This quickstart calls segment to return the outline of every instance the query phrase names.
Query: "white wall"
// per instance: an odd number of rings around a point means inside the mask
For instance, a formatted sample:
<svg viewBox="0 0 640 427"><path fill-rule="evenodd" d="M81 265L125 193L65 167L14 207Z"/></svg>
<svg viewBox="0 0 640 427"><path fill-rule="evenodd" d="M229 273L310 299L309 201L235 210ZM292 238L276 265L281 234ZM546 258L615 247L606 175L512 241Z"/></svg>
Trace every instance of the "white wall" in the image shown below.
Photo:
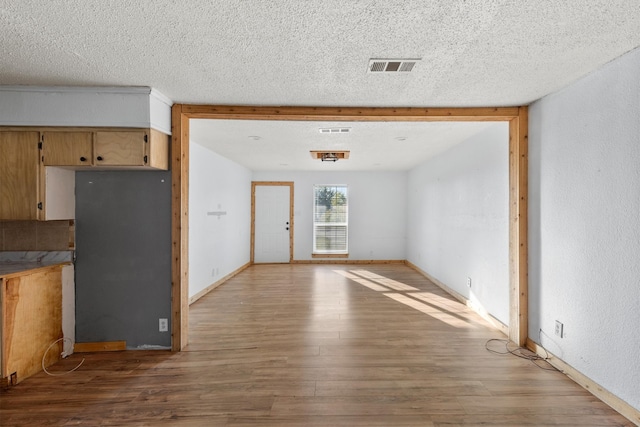
<svg viewBox="0 0 640 427"><path fill-rule="evenodd" d="M509 320L508 225L508 123L497 123L485 131L454 147L410 171L408 177L407 260L450 288L467 298L507 325ZM467 277L471 278L471 289L467 285Z"/></svg>
<svg viewBox="0 0 640 427"><path fill-rule="evenodd" d="M306 172L302 171L282 172L253 172L253 181L294 181L294 260L312 260L312 232L313 188L314 184L348 184L349 222L349 260L405 260L406 206L406 172Z"/></svg>
<svg viewBox="0 0 640 427"><path fill-rule="evenodd" d="M250 258L251 185L251 171L225 158L198 144L190 142L189 188L189 296L192 296L249 262ZM207 215L209 212L227 212L224 216Z"/></svg>
<svg viewBox="0 0 640 427"><path fill-rule="evenodd" d="M636 49L559 92L546 97L531 106L529 125L530 156L529 247L529 336L591 379L640 410L640 62L640 50ZM554 335L554 320L563 321L566 335L563 339Z"/></svg>

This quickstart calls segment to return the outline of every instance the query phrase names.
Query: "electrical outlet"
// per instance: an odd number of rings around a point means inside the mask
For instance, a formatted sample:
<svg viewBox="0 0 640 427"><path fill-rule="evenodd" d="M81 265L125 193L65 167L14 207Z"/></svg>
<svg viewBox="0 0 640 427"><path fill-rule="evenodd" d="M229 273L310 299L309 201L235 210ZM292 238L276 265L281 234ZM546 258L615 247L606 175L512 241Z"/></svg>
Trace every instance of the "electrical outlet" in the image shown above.
<svg viewBox="0 0 640 427"><path fill-rule="evenodd" d="M472 285L472 279L469 277L467 277L467 285L470 289Z"/></svg>
<svg viewBox="0 0 640 427"><path fill-rule="evenodd" d="M555 326L555 335L560 336L558 337L563 338L564 334L563 325L564 324L557 320L556 319Z"/></svg>
<svg viewBox="0 0 640 427"><path fill-rule="evenodd" d="M166 318L160 318L159 321L159 331L162 332L167 332L168 330L168 319Z"/></svg>

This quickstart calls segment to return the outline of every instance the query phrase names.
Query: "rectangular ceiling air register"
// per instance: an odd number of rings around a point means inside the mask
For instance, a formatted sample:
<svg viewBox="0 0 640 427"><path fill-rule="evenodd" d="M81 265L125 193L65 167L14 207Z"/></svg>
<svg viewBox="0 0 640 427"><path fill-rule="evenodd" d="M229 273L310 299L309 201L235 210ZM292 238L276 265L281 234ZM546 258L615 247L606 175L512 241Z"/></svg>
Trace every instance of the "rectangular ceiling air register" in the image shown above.
<svg viewBox="0 0 640 427"><path fill-rule="evenodd" d="M412 59L369 59L368 73L397 73L410 72L414 69L416 64L422 59L420 58L416 58Z"/></svg>
<svg viewBox="0 0 640 427"><path fill-rule="evenodd" d="M331 128L319 128L319 132L323 134L332 134L349 133L351 129L347 127L335 127Z"/></svg>

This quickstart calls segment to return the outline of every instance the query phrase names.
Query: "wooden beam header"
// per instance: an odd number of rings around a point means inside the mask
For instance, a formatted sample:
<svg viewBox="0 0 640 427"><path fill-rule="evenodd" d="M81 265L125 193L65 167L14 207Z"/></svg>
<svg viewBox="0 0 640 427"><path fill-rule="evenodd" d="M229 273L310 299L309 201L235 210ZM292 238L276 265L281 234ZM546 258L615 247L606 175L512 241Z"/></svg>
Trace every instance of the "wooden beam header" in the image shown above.
<svg viewBox="0 0 640 427"><path fill-rule="evenodd" d="M347 107L289 107L192 105L185 104L178 107L182 113L191 118L241 120L279 120L302 121L441 121L508 121L519 116L519 107L471 108L369 108Z"/></svg>

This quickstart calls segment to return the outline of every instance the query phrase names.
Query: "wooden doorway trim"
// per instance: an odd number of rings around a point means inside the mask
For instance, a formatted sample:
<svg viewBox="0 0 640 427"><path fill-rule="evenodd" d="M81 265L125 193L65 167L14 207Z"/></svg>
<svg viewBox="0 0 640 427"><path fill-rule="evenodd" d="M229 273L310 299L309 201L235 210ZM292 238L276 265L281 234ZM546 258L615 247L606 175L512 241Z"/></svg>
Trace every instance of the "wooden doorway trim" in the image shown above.
<svg viewBox="0 0 640 427"><path fill-rule="evenodd" d="M188 221L189 118L208 119L269 120L300 121L507 121L509 125L509 262L510 313L509 338L519 345L524 345L527 339L528 317L527 239L528 173L528 107L482 108L350 108L328 107L263 107L174 104L172 108L172 330L172 351L179 351L187 345L188 333Z"/></svg>
<svg viewBox="0 0 640 427"><path fill-rule="evenodd" d="M266 181L252 181L251 196L251 241L250 248L251 252L250 257L250 263L254 264L255 244L255 196L256 186L288 186L290 191L289 198L289 243L289 263L293 262L294 226L294 182Z"/></svg>

